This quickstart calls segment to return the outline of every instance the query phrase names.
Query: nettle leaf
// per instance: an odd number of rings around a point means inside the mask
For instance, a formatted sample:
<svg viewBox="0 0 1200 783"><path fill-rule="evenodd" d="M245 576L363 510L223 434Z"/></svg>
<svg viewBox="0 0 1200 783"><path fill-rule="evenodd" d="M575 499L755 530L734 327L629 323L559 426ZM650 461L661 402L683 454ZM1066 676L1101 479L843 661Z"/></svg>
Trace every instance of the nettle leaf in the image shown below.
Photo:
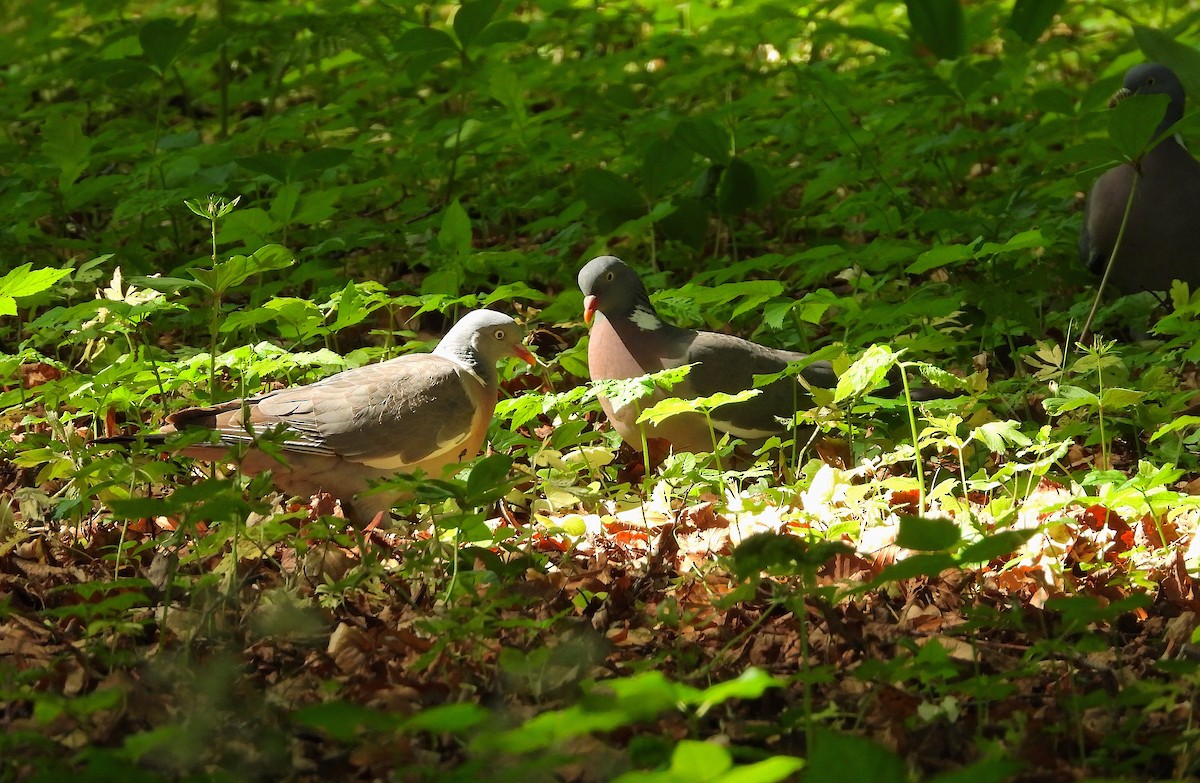
<svg viewBox="0 0 1200 783"><path fill-rule="evenodd" d="M68 268L41 268L36 270L32 270L32 264L26 263L12 270L0 278L0 296L16 299L40 293L52 287L57 281L70 274L72 270Z"/></svg>
<svg viewBox="0 0 1200 783"><path fill-rule="evenodd" d="M466 499L469 504L476 507L486 505L508 492L511 487L509 476L513 462L512 458L504 454L494 454L477 461L471 468L466 483Z"/></svg>
<svg viewBox="0 0 1200 783"><path fill-rule="evenodd" d="M1200 416L1190 415L1185 415L1175 418L1170 422L1160 427L1151 438L1149 442L1153 442L1166 435L1185 428L1200 426Z"/></svg>
<svg viewBox="0 0 1200 783"><path fill-rule="evenodd" d="M591 381L590 387L596 395L606 398L615 409L620 409L649 395L659 388L668 390L685 378L693 365L689 364L653 373L626 379L607 379Z"/></svg>
<svg viewBox="0 0 1200 783"><path fill-rule="evenodd" d="M1146 392L1117 387L1105 388L1100 397L1100 405L1107 410L1127 408L1139 403L1146 396Z"/></svg>
<svg viewBox="0 0 1200 783"><path fill-rule="evenodd" d="M873 345L840 376L834 395L834 401L838 402L867 393L884 381L888 373L899 359L900 354L885 345Z"/></svg>
<svg viewBox="0 0 1200 783"><path fill-rule="evenodd" d="M1153 139L1169 105L1169 97L1161 94L1152 95L1133 95L1120 101L1109 113L1109 137L1126 160L1136 160L1142 156Z"/></svg>
<svg viewBox="0 0 1200 783"><path fill-rule="evenodd" d="M161 74L166 72L178 57L186 48L187 40L195 24L196 16L191 16L180 22L165 18L152 19L144 24L139 31L139 41L145 54L152 64Z"/></svg>
<svg viewBox="0 0 1200 783"><path fill-rule="evenodd" d="M761 389L748 389L732 394L719 392L709 396L692 399L669 397L642 411L636 422L657 425L674 416L685 413L709 413L724 405L744 402L760 394Z"/></svg>

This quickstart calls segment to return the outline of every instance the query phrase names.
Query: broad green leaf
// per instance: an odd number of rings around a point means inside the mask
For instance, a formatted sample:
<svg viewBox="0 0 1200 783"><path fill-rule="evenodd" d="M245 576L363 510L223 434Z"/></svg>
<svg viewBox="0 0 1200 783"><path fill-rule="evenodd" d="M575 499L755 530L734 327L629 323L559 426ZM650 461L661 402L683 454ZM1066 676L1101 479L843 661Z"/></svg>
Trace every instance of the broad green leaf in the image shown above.
<svg viewBox="0 0 1200 783"><path fill-rule="evenodd" d="M1169 103L1168 96L1160 94L1152 95L1134 95L1120 101L1109 113L1109 136L1122 156L1129 160L1136 160L1144 154L1155 135L1157 128L1164 116Z"/></svg>
<svg viewBox="0 0 1200 783"><path fill-rule="evenodd" d="M491 714L485 707L471 703L459 703L430 707L404 720L400 727L404 731L427 731L437 733L459 733L464 732L487 720Z"/></svg>
<svg viewBox="0 0 1200 783"><path fill-rule="evenodd" d="M72 270L68 268L42 268L34 270L29 262L12 270L0 278L0 296L7 297L14 299L38 294L52 287L57 281L70 274Z"/></svg>
<svg viewBox="0 0 1200 783"><path fill-rule="evenodd" d="M472 43L490 22L499 7L499 0L470 0L461 4L454 17L453 28L463 49L469 49Z"/></svg>
<svg viewBox="0 0 1200 783"><path fill-rule="evenodd" d="M164 74L186 48L188 38L196 20L195 16L189 16L180 23L168 18L158 18L147 21L139 31L139 41L147 57L160 74Z"/></svg>
<svg viewBox="0 0 1200 783"><path fill-rule="evenodd" d="M679 742L672 755L670 771L681 780L696 781L710 781L731 768L733 763L728 749L718 744L694 740L685 740Z"/></svg>
<svg viewBox="0 0 1200 783"><path fill-rule="evenodd" d="M444 56L458 49L454 39L440 29L418 26L407 30L396 40L395 49L400 52L441 52Z"/></svg>
<svg viewBox="0 0 1200 783"><path fill-rule="evenodd" d="M973 247L966 245L945 245L933 248L920 254L915 262L909 265L905 271L910 274L920 274L936 268L953 264L972 259L974 255Z"/></svg>
<svg viewBox="0 0 1200 783"><path fill-rule="evenodd" d="M1043 400L1043 406L1048 413L1056 415L1081 408L1095 410L1100 407L1100 400L1095 394L1082 388L1070 385L1061 385L1057 395Z"/></svg>
<svg viewBox="0 0 1200 783"><path fill-rule="evenodd" d="M961 530L956 522L947 519L900 516L899 529L895 542L896 545L910 550L934 552L950 549L961 539Z"/></svg>
<svg viewBox="0 0 1200 783"><path fill-rule="evenodd" d="M702 690L697 708L698 715L703 715L713 707L731 699L758 699L769 689L784 687L784 683L758 667L749 667L736 678L716 684Z"/></svg>
<svg viewBox="0 0 1200 783"><path fill-rule="evenodd" d="M1146 397L1146 392L1118 387L1104 388L1100 398L1100 404L1103 409L1110 410L1128 408L1138 403Z"/></svg>
<svg viewBox="0 0 1200 783"><path fill-rule="evenodd" d="M972 436L984 444L987 448L996 453L1005 453L1008 446L1029 447L1032 443L1031 439L1020 432L1020 423L1011 420L988 422L975 428L972 432Z"/></svg>
<svg viewBox="0 0 1200 783"><path fill-rule="evenodd" d="M1016 0L1007 25L1027 44L1034 44L1051 23L1064 4L1065 0Z"/></svg>
<svg viewBox="0 0 1200 783"><path fill-rule="evenodd" d="M868 740L853 736L841 734L828 729L817 728L813 745L810 750L804 777L805 783L848 783L854 781L877 783L908 783L908 776L904 763L892 752Z"/></svg>
<svg viewBox="0 0 1200 783"><path fill-rule="evenodd" d="M957 59L965 52L966 44L964 15L960 0L906 0L908 16L915 38L922 42L940 59L949 60Z"/></svg>
<svg viewBox="0 0 1200 783"><path fill-rule="evenodd" d="M709 396L689 400L676 397L668 397L640 413L636 423L649 423L657 425L673 416L685 413L698 413L711 412L724 405L744 402L762 393L760 389L746 389L733 394L719 392Z"/></svg>
<svg viewBox="0 0 1200 783"><path fill-rule="evenodd" d="M337 700L300 708L291 713L290 720L297 724L317 729L337 740L344 742L353 742L359 740L364 729L371 731L392 731L401 720L397 717L391 714L343 700Z"/></svg>
<svg viewBox="0 0 1200 783"><path fill-rule="evenodd" d="M722 174L717 193L717 201L721 212L725 214L734 214L761 202L760 187L755 169L739 157L732 157Z"/></svg>
<svg viewBox="0 0 1200 783"><path fill-rule="evenodd" d="M1134 24L1133 29L1135 41L1149 61L1161 63L1171 68L1179 77L1185 88L1186 94L1190 96L1200 95L1200 52L1191 45L1180 42L1165 32L1152 28Z"/></svg>
<svg viewBox="0 0 1200 783"><path fill-rule="evenodd" d="M608 399L614 409L619 409L651 394L660 387L668 390L687 376L693 366L689 364L655 373L624 379L607 379L592 381L591 387L596 395Z"/></svg>
<svg viewBox="0 0 1200 783"><path fill-rule="evenodd" d="M476 47L487 46L500 43L515 43L523 40L528 36L529 26L523 22L515 20L501 20L488 25L475 39L473 43Z"/></svg>
<svg viewBox="0 0 1200 783"><path fill-rule="evenodd" d="M42 152L60 171L58 183L60 190L66 190L73 184L88 166L93 145L92 140L85 136L82 129L82 122L79 116L62 112L56 112L48 116L41 126Z"/></svg>
<svg viewBox="0 0 1200 783"><path fill-rule="evenodd" d="M730 149L731 143L728 133L708 118L683 119L676 127L673 134L674 140L698 154L717 164L727 164L731 157Z"/></svg>
<svg viewBox="0 0 1200 783"><path fill-rule="evenodd" d="M1006 556L1020 548L1023 544L1037 532L1034 528L1024 530L1008 530L989 535L962 548L955 556L956 561L965 565L972 565L989 562L998 557Z"/></svg>
<svg viewBox="0 0 1200 783"><path fill-rule="evenodd" d="M888 373L898 360L900 356L885 345L872 345L839 377L833 400L838 402L867 393L884 381Z"/></svg>
<svg viewBox="0 0 1200 783"><path fill-rule="evenodd" d="M474 505L485 505L497 494L502 495L511 487L508 478L513 462L512 458L504 454L494 454L480 460L473 465L468 476L466 486L466 500Z"/></svg>
<svg viewBox="0 0 1200 783"><path fill-rule="evenodd" d="M777 783L781 781L793 780L796 772L805 766L805 760L790 756L776 755L760 761L745 765L736 767L725 772L715 779L715 783Z"/></svg>
<svg viewBox="0 0 1200 783"><path fill-rule="evenodd" d="M591 208L598 211L611 211L634 215L641 215L645 208L644 202L638 190L622 177L606 169L589 169L579 174L578 183L580 194Z"/></svg>
<svg viewBox="0 0 1200 783"><path fill-rule="evenodd" d="M1190 415L1186 415L1177 417L1168 423L1163 425L1157 429L1149 442L1153 442L1161 437L1184 428L1200 426L1200 416Z"/></svg>
<svg viewBox="0 0 1200 783"><path fill-rule="evenodd" d="M872 588L892 582L905 580L921 576L933 577L948 569L958 567L958 562L948 554L944 553L914 555L884 568L876 578L865 587Z"/></svg>
<svg viewBox="0 0 1200 783"><path fill-rule="evenodd" d="M456 198L445 210L438 236L439 246L446 252L458 257L464 257L470 252L472 244L472 238L470 218Z"/></svg>

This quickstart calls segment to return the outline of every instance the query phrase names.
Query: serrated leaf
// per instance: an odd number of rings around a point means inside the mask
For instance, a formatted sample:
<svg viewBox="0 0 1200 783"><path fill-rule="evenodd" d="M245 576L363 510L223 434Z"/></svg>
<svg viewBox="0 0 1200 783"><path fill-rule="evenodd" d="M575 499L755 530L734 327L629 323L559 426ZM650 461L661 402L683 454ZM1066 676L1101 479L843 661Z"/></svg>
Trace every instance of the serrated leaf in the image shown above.
<svg viewBox="0 0 1200 783"><path fill-rule="evenodd" d="M972 430L972 436L978 439L994 453L1004 453L1009 445L1024 447L1032 445L1032 440L1019 431L1020 423L1010 420L988 422Z"/></svg>
<svg viewBox="0 0 1200 783"><path fill-rule="evenodd" d="M76 115L63 112L50 115L41 125L42 152L59 170L59 189L68 189L88 166L93 143L83 132L81 119Z"/></svg>
<svg viewBox="0 0 1200 783"><path fill-rule="evenodd" d="M0 278L0 296L9 297L14 299L38 294L50 288L58 281L72 272L69 268L55 268L47 267L34 270L29 262L12 270Z"/></svg>
<svg viewBox="0 0 1200 783"><path fill-rule="evenodd" d="M711 412L724 405L744 402L760 394L761 389L746 389L733 394L718 392L709 396L692 399L668 397L640 413L636 423L649 423L657 425L669 418L684 413L698 413Z"/></svg>
<svg viewBox="0 0 1200 783"><path fill-rule="evenodd" d="M899 355L884 345L872 345L839 377L834 396L834 401L838 402L867 393L876 387L886 378L889 371L899 359Z"/></svg>

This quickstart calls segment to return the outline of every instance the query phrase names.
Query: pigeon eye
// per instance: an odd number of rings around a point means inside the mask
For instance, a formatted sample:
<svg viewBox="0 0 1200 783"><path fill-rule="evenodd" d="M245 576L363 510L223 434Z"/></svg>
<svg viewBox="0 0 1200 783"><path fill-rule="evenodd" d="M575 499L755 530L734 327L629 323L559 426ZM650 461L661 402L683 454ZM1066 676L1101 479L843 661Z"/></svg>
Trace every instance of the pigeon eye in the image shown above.
<svg viewBox="0 0 1200 783"><path fill-rule="evenodd" d="M614 280L615 276L615 274L611 271L606 274L606 280L610 281Z"/></svg>
<svg viewBox="0 0 1200 783"><path fill-rule="evenodd" d="M503 340L505 337L505 331L502 329L497 329L494 333L494 337L498 340Z"/></svg>
<svg viewBox="0 0 1200 783"><path fill-rule="evenodd" d="M1156 82L1156 81L1155 77L1149 77L1146 82L1147 86L1153 86Z"/></svg>

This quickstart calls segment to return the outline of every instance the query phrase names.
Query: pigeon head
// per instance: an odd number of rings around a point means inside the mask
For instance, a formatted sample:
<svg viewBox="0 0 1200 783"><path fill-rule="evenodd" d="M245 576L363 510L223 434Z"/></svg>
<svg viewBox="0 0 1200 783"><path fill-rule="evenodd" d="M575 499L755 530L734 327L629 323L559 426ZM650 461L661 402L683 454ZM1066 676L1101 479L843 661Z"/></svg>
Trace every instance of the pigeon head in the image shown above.
<svg viewBox="0 0 1200 783"><path fill-rule="evenodd" d="M638 275L620 259L613 256L601 256L591 260L579 271L578 284L584 295L584 321L590 324L596 312L601 312L611 320L631 320L644 328L655 329L661 322Z"/></svg>
<svg viewBox="0 0 1200 783"><path fill-rule="evenodd" d="M1150 95L1161 94L1169 96L1169 103L1166 112L1157 132L1161 133L1183 117L1185 101L1185 94L1183 86L1176 74L1168 67L1155 63L1145 63L1132 67L1125 75L1122 88L1115 93L1109 103L1110 108L1126 98L1135 95Z"/></svg>
<svg viewBox="0 0 1200 783"><path fill-rule="evenodd" d="M493 372L497 360L507 355L513 355L536 367L536 357L521 343L524 332L512 318L494 311L483 309L468 313L455 324L435 349L434 353L470 366L484 368L491 367Z"/></svg>

